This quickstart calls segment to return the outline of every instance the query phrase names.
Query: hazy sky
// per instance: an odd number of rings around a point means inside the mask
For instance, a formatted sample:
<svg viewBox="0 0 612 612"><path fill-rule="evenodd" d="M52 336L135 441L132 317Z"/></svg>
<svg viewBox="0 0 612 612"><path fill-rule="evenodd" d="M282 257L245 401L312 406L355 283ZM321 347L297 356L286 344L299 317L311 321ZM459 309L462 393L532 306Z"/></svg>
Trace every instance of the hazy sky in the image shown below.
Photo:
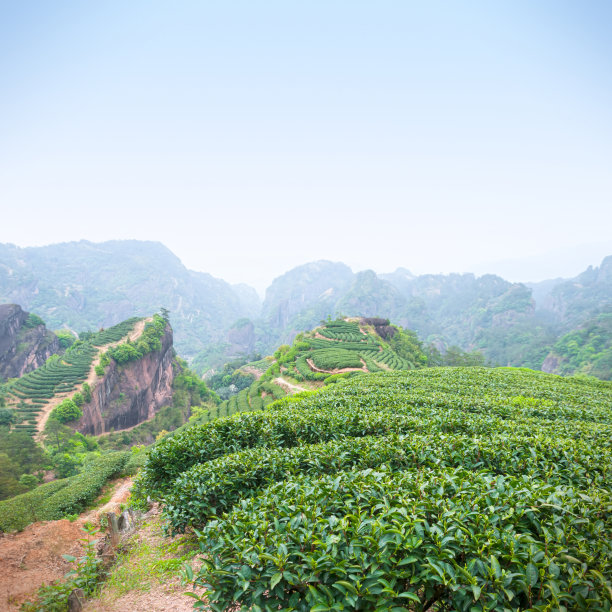
<svg viewBox="0 0 612 612"><path fill-rule="evenodd" d="M343 260L354 268L390 271L401 265L419 273L494 269L488 262L523 260L524 281L544 275L532 257L564 248L576 253L575 265L585 253L612 254L612 1L537 1L286 1L22 1L0 1L0 241L26 246L81 239L100 240L128 238L159 240L176 253L188 267L261 287L292 266L317 259Z"/></svg>

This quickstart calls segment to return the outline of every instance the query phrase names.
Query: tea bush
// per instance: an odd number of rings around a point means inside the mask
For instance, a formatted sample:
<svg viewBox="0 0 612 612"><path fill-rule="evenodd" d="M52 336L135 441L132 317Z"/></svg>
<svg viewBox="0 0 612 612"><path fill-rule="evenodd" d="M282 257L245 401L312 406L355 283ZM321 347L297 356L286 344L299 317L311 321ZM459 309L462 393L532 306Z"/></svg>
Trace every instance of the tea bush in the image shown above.
<svg viewBox="0 0 612 612"><path fill-rule="evenodd" d="M249 412L191 428L161 440L150 453L139 480L140 492L161 499L172 529L179 531L191 526L199 530L205 558L193 581L208 589L207 598L213 609L360 610L611 610L612 540L612 384L565 378L520 369L440 368L354 376L318 391L278 400L261 412Z"/></svg>

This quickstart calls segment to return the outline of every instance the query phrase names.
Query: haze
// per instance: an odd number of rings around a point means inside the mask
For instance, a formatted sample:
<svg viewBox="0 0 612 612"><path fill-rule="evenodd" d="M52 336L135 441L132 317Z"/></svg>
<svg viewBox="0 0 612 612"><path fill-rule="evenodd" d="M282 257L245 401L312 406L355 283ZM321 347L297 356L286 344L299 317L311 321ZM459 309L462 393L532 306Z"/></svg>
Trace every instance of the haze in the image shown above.
<svg viewBox="0 0 612 612"><path fill-rule="evenodd" d="M317 259L342 260L353 267L389 271L403 265L416 273L461 271L498 272L515 281L574 274L612 252L612 44L609 34L612 6L609 2L311 2L307 3L265 2L31 2L0 5L0 241L29 246L83 239L96 241L127 238L162 241L191 268L261 288L290 267Z"/></svg>

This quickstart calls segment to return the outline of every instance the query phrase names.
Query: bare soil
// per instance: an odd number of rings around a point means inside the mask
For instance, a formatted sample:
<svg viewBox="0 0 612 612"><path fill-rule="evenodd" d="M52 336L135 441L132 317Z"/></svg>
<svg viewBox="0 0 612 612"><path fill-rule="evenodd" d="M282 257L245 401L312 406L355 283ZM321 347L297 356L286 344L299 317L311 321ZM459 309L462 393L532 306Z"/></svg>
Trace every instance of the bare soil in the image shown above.
<svg viewBox="0 0 612 612"><path fill-rule="evenodd" d="M117 511L120 504L127 500L132 482L131 478L124 478L113 483L114 490L109 501L104 506L91 510L72 522L66 519L33 523L17 534L0 534L0 610L10 612L19 610L21 603L35 596L40 586L63 579L66 573L72 568L72 564L64 560L63 555L82 556L84 547L79 540L88 536L82 529L86 521L99 525L99 518L103 513Z"/></svg>
<svg viewBox="0 0 612 612"><path fill-rule="evenodd" d="M281 377L277 377L279 378L274 379L274 383L286 390L290 394L304 391L308 390L306 388L293 384Z"/></svg>
<svg viewBox="0 0 612 612"><path fill-rule="evenodd" d="M243 372L254 375L257 380L259 380L263 374L264 372L258 369L251 366L245 366L241 368L240 368Z"/></svg>
<svg viewBox="0 0 612 612"><path fill-rule="evenodd" d="M105 584L99 597L88 601L83 608L83 612L189 612L193 610L194 599L183 594L187 591L193 591L192 585L182 585L179 575L172 575L163 577L148 575L141 580L136 588L131 588L126 592L115 584ZM151 558L144 558L132 559L129 555L130 549L135 549L145 542L148 550L153 551L166 548L176 540L163 534L158 512L155 508L150 514L152 516L125 544L129 556L124 562L128 570L140 575L145 567L151 562ZM192 565L196 570L199 565L196 560ZM149 555L156 555L152 551Z"/></svg>
<svg viewBox="0 0 612 612"><path fill-rule="evenodd" d="M19 610L21 603L34 597L40 586L62 578L73 566L62 558L63 553L78 556L84 554L80 539L87 535L81 530L82 522L65 520L40 522L29 525L23 532L15 534L4 534L0 536L0 555L2 570L0 574L0 609L7 612Z"/></svg>
<svg viewBox="0 0 612 612"><path fill-rule="evenodd" d="M336 374L345 372L358 371L368 372L366 365L363 359L360 359L361 363L363 364L361 368L342 368L331 370L324 370L316 367L311 359L306 359L307 362L310 368L314 371L322 373Z"/></svg>

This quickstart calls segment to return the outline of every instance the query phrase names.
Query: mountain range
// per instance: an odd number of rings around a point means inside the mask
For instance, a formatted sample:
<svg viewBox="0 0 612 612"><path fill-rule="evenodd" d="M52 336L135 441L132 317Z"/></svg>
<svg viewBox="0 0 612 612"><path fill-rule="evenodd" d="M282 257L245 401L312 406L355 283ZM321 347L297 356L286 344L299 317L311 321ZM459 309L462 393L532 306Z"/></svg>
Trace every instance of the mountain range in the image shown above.
<svg viewBox="0 0 612 612"><path fill-rule="evenodd" d="M233 285L205 273L188 270L172 252L158 242L128 241L76 242L25 248L0 243L0 302L17 304L43 318L50 329L68 328L78 332L110 326L132 316L142 316L163 307L170 311L177 351L201 372L242 354L266 353L332 315L389 317L393 323L415 330L421 340L443 351L451 345L482 352L489 362L502 365L519 365L540 369L555 346L564 335L583 328L601 329L588 323L612 310L612 255L572 279L557 278L539 283L512 283L492 274L414 275L403 266L388 274L377 274L371 270L354 273L346 264L319 260L301 265L276 278L268 288L263 303L254 289L246 285Z"/></svg>

